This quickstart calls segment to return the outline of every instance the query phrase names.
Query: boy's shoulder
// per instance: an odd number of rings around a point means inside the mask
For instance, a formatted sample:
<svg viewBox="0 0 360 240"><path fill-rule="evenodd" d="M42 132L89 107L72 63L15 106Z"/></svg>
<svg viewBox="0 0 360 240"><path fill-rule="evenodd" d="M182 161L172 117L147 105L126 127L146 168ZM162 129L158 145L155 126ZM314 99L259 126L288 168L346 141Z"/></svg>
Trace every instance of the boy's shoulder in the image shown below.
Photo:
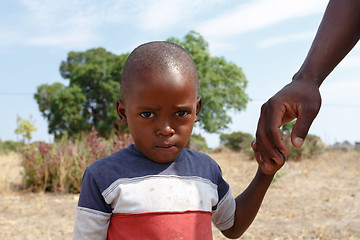
<svg viewBox="0 0 360 240"><path fill-rule="evenodd" d="M168 170L172 170L171 169L179 175L184 176L197 176L205 179L209 179L213 182L216 182L218 178L222 175L220 167L215 160L208 155L204 153L190 150L185 148L178 159L174 162L176 163Z"/></svg>
<svg viewBox="0 0 360 240"><path fill-rule="evenodd" d="M109 167L109 165L116 164L118 164L126 160L127 159L131 158L132 152L130 149L130 145L129 147L122 149L116 152L104 157L98 159L89 165L88 168L92 169L93 168L100 168Z"/></svg>
<svg viewBox="0 0 360 240"><path fill-rule="evenodd" d="M209 179L214 182L221 176L221 170L218 164L208 155L204 153L190 150L185 148L176 160L173 162L165 164L156 163L147 158L141 153L136 150L131 144L130 146L115 153L95 161L87 168L87 172L97 179L106 179L110 182L114 181L117 179L131 179L146 176L165 176L174 175L186 177L194 176Z"/></svg>
<svg viewBox="0 0 360 240"><path fill-rule="evenodd" d="M182 154L183 154L187 155L188 159L189 157L191 161L197 161L197 163L212 164L210 165L218 166L217 162L210 156L208 154L201 152L195 151L185 148Z"/></svg>
<svg viewBox="0 0 360 240"><path fill-rule="evenodd" d="M142 155L138 154L136 150L131 145L126 148L120 150L112 154L96 160L87 167L86 171L92 175L96 177L100 177L112 175L124 174L124 171L130 172L134 170L135 166L134 167L134 162L144 161Z"/></svg>

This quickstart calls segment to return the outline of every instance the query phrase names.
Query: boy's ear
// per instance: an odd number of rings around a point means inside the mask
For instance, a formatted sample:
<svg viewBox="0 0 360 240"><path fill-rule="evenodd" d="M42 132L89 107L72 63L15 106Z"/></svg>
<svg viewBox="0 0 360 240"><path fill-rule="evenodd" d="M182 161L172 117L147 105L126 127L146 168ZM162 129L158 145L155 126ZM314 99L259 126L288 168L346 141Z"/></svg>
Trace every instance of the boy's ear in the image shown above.
<svg viewBox="0 0 360 240"><path fill-rule="evenodd" d="M120 119L122 124L125 125L127 125L127 120L125 108L125 104L121 99L117 98L116 101L116 105L117 113Z"/></svg>
<svg viewBox="0 0 360 240"><path fill-rule="evenodd" d="M199 121L198 120L198 115L199 115L202 104L202 99L200 96L197 98L196 109L196 113L195 122Z"/></svg>

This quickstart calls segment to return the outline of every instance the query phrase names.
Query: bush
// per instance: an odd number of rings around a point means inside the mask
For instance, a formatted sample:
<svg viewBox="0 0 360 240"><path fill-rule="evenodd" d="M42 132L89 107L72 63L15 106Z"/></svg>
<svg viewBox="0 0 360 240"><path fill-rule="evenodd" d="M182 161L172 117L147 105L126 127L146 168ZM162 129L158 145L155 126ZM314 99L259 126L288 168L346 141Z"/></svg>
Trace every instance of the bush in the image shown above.
<svg viewBox="0 0 360 240"><path fill-rule="evenodd" d="M220 137L220 143L230 149L235 151L239 151L252 152L251 146L251 142L255 139L251 134L240 132L232 132L234 133L226 134L221 134Z"/></svg>
<svg viewBox="0 0 360 240"><path fill-rule="evenodd" d="M190 139L189 149L196 151L200 151L204 152L208 151L208 147L206 141L206 139L199 134L192 134L190 138Z"/></svg>
<svg viewBox="0 0 360 240"><path fill-rule="evenodd" d="M290 132L289 132L284 135L284 139L287 143L290 149L290 153L288 157L288 159L299 160L302 158L309 158L318 155L323 152L325 151L324 145L319 137L318 137L314 135L308 134L301 148L298 148L294 147L291 143L291 136Z"/></svg>
<svg viewBox="0 0 360 240"><path fill-rule="evenodd" d="M281 130L283 134L283 138L288 145L290 150L290 155L289 153L288 159L298 160L302 158L307 158L312 157L321 153L325 151L325 148L323 143L320 138L314 135L308 134L301 148L297 148L292 145L291 140L291 133L294 126L296 122L296 120L294 120L290 122L285 124L281 127Z"/></svg>
<svg viewBox="0 0 360 240"><path fill-rule="evenodd" d="M0 153L4 153L6 154L12 151L14 152L19 151L24 144L21 142L17 142L10 140L6 141L3 141L5 142L0 141Z"/></svg>
<svg viewBox="0 0 360 240"><path fill-rule="evenodd" d="M59 141L52 144L48 144L43 142L37 142L26 146L23 154L24 180L27 186L34 191L42 191L65 192L77 193L80 192L81 180L86 167L97 159L104 157L124 148L132 143L131 137L127 135L116 137L106 140L100 137L94 128L90 133L83 133L75 140L71 141L65 136Z"/></svg>

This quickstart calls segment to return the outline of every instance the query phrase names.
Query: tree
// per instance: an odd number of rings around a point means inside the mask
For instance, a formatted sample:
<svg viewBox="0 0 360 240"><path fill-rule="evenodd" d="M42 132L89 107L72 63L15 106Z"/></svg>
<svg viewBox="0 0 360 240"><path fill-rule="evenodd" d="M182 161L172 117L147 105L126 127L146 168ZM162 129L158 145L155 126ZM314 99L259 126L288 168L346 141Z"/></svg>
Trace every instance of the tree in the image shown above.
<svg viewBox="0 0 360 240"><path fill-rule="evenodd" d="M24 144L27 139L28 141L29 142L30 142L32 138L31 132L33 132L37 130L31 122L31 115L29 121L21 118L21 117L18 116L17 119L17 128L15 129L15 133L21 135L23 138Z"/></svg>
<svg viewBox="0 0 360 240"><path fill-rule="evenodd" d="M116 55L107 51L103 48L97 48L88 50L84 52L70 52L66 60L61 62L60 69L61 76L70 82L67 87L60 83L55 83L51 85L45 84L39 86L37 92L34 96L44 117L48 120L49 128L49 133L53 133L57 139L65 132L71 136L75 135L83 131L90 131L93 125L102 136L107 136L112 132L113 128L119 128L115 106L117 97L120 97L120 85L122 70L128 54Z"/></svg>
<svg viewBox="0 0 360 240"><path fill-rule="evenodd" d="M61 76L69 82L68 87L58 82L51 85L45 84L39 86L34 96L44 117L49 121L49 131L57 138L66 132L70 137L84 131L90 131L92 126L103 136L108 136L114 129L121 129L115 108L116 98L120 98L120 84L123 68L128 54L116 55L100 47L82 52L70 52L66 60L61 62L60 69ZM197 68L200 84L200 95L203 99L204 104L199 116L201 126L208 132L218 132L223 129L231 122L231 118L227 113L228 108L239 111L244 110L249 99L245 91L247 81L241 69L234 64L226 61L223 57L212 57L209 52L207 42L197 33L192 31L181 40L174 38L167 39L184 47L193 58Z"/></svg>
<svg viewBox="0 0 360 240"><path fill-rule="evenodd" d="M208 44L200 34L192 31L181 40L172 37L166 40L172 42L179 44L187 50L193 59L197 69L200 86L199 94L203 99L203 105L199 115L200 124L206 131L211 133L218 132L226 128L231 121L231 117L227 114L227 110L232 109L238 111L244 110L249 100L248 96L245 92L247 85L247 80L240 67L239 67L233 63L227 61L222 57L212 57L209 52L208 48Z"/></svg>

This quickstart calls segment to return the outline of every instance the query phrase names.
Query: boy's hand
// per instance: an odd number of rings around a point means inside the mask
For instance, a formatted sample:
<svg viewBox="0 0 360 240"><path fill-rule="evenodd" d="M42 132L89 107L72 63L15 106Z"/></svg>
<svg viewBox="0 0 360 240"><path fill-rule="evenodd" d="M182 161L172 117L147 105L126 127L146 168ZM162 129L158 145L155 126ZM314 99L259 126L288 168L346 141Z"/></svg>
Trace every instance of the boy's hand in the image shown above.
<svg viewBox="0 0 360 240"><path fill-rule="evenodd" d="M273 175L284 165L286 158L286 156L282 154L279 151L279 154L281 154L281 158L280 162L279 160L275 161L273 158L271 161L263 161L260 155L256 141L253 141L251 144L256 160L257 161L262 172L267 175Z"/></svg>

